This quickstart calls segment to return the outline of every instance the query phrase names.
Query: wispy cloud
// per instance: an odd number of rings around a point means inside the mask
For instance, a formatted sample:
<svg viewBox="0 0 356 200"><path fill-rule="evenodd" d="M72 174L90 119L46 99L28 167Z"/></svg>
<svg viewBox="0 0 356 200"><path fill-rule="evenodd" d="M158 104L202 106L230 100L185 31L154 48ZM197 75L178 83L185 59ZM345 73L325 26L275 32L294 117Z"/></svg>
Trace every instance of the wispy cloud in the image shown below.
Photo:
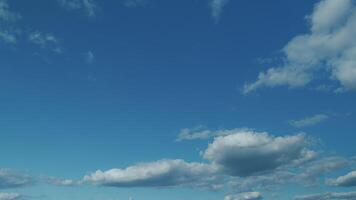
<svg viewBox="0 0 356 200"><path fill-rule="evenodd" d="M87 51L89 52L85 53L85 62L88 64L93 64L93 63L95 60L95 56L93 52L91 51Z"/></svg>
<svg viewBox="0 0 356 200"><path fill-rule="evenodd" d="M5 169L0 169L0 189L10 188L14 188L24 186L31 184L33 180L32 179L31 177L18 173Z"/></svg>
<svg viewBox="0 0 356 200"><path fill-rule="evenodd" d="M60 4L60 5L69 10L84 10L89 17L94 17L96 16L97 4L95 0L57 0Z"/></svg>
<svg viewBox="0 0 356 200"><path fill-rule="evenodd" d="M128 7L136 7L145 6L148 2L148 0L124 0L124 5Z"/></svg>
<svg viewBox="0 0 356 200"><path fill-rule="evenodd" d="M325 121L329 119L329 116L324 114L319 114L299 120L290 120L289 123L291 125L298 128L301 128L315 125Z"/></svg>
<svg viewBox="0 0 356 200"><path fill-rule="evenodd" d="M247 192L245 193L237 194L233 195L229 195L225 196L224 200L262 200L262 196L260 192Z"/></svg>
<svg viewBox="0 0 356 200"><path fill-rule="evenodd" d="M58 40L54 35L46 33L38 32L40 31L37 31L30 33L28 37L29 41L30 42L41 47L42 48L49 48L53 50L53 51L57 53L61 53L62 51Z"/></svg>
<svg viewBox="0 0 356 200"><path fill-rule="evenodd" d="M0 0L0 22L2 21L4 22L15 21L21 18L21 15L15 12L11 11L9 6L7 0Z"/></svg>
<svg viewBox="0 0 356 200"><path fill-rule="evenodd" d="M224 8L227 4L230 1L228 0L209 0L210 2L211 12L212 16L216 23L217 22L219 21Z"/></svg>
<svg viewBox="0 0 356 200"><path fill-rule="evenodd" d="M310 24L311 24L309 33L298 35L291 40L283 49L284 54L283 58L285 61L283 65L271 68L266 71L259 74L256 81L245 85L242 91L246 94L254 91L259 88L266 87L287 86L290 88L302 87L307 85L314 80L315 74L319 72L330 73L330 81L337 80L341 86L334 91L356 90L356 41L354 38L356 27L356 11L354 1L350 0L323 0L316 5L313 12L308 18Z"/></svg>

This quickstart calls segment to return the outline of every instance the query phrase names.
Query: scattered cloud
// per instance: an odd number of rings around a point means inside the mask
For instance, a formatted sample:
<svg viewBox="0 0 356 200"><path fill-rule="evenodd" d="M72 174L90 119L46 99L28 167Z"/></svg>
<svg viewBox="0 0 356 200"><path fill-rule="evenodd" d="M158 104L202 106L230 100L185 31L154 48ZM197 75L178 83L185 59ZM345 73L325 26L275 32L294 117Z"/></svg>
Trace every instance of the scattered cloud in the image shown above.
<svg viewBox="0 0 356 200"><path fill-rule="evenodd" d="M28 185L32 183L32 179L28 176L17 173L4 169L0 169L0 189L11 188L19 187Z"/></svg>
<svg viewBox="0 0 356 200"><path fill-rule="evenodd" d="M247 193L243 193L234 195L229 195L225 196L224 200L260 200L262 199L262 195L258 192L245 192Z"/></svg>
<svg viewBox="0 0 356 200"><path fill-rule="evenodd" d="M245 177L258 174L263 173L277 169L283 166L294 164L307 159L313 152L307 149L307 142L304 134L276 137L272 136L267 133L261 133L249 131L242 131L230 135L217 137L208 147L203 154L204 158L211 161L221 167L224 172L230 175L235 176Z"/></svg>
<svg viewBox="0 0 356 200"><path fill-rule="evenodd" d="M311 126L318 124L325 121L329 119L329 116L324 114L319 114L299 120L293 120L289 121L289 124L295 127L300 128Z"/></svg>
<svg viewBox="0 0 356 200"><path fill-rule="evenodd" d="M60 5L68 10L84 10L90 18L91 17L95 17L96 15L97 5L95 1L93 0L58 0L58 1Z"/></svg>
<svg viewBox="0 0 356 200"><path fill-rule="evenodd" d="M20 194L14 193L0 193L0 200L16 200L22 197Z"/></svg>
<svg viewBox="0 0 356 200"><path fill-rule="evenodd" d="M223 11L223 9L227 4L230 1L228 0L209 0L210 2L211 12L212 16L216 23L217 22L220 20L220 17Z"/></svg>
<svg viewBox="0 0 356 200"><path fill-rule="evenodd" d="M29 34L29 42L30 42L41 47L42 48L49 48L53 50L54 52L61 53L62 51L58 40L54 35L46 33L42 33L38 31L36 31Z"/></svg>
<svg viewBox="0 0 356 200"><path fill-rule="evenodd" d="M331 185L337 186L348 187L352 187L356 186L356 171L353 171L343 176L338 177L336 180L328 180L327 183Z"/></svg>
<svg viewBox="0 0 356 200"><path fill-rule="evenodd" d="M177 186L198 185L202 185L206 181L213 179L217 169L211 165L199 163L188 163L182 160L161 160L150 163L143 163L132 166L125 169L113 169L106 171L99 170L91 174L84 177L84 181L99 185L119 187L166 187Z"/></svg>
<svg viewBox="0 0 356 200"><path fill-rule="evenodd" d="M294 38L283 48L284 58L285 61L283 65L268 69L266 72L261 72L258 76L257 81L245 85L243 91L246 94L262 87L267 87L286 86L293 88L305 86L315 79L318 72L324 72L329 74L329 80L335 80L339 82L340 86L336 91L352 90L356 89L356 42L353 37L356 33L356 8L352 0L323 0L316 5L312 14L306 18L310 23L310 33L299 35Z"/></svg>
<svg viewBox="0 0 356 200"><path fill-rule="evenodd" d="M309 195L299 196L295 197L294 200L352 200L356 198L356 192L335 193L330 192L326 193L314 194Z"/></svg>

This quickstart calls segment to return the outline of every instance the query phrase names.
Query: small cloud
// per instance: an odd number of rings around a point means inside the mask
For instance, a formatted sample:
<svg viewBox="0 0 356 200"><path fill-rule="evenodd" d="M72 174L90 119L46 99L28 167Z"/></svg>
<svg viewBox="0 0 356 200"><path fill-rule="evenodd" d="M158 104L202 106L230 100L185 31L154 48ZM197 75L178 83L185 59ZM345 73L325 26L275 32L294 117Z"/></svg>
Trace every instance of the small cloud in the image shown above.
<svg viewBox="0 0 356 200"><path fill-rule="evenodd" d="M319 114L299 120L293 120L289 121L289 124L295 127L300 128L312 126L320 123L329 119L329 116L324 114Z"/></svg>
<svg viewBox="0 0 356 200"><path fill-rule="evenodd" d="M209 0L210 2L211 12L212 16L216 23L217 22L220 20L220 17L223 11L223 9L229 1L230 0Z"/></svg>
<svg viewBox="0 0 356 200"><path fill-rule="evenodd" d="M43 181L48 183L49 184L59 186L76 186L82 184L82 182L80 181L78 181L70 179L63 179L52 177L42 177Z"/></svg>
<svg viewBox="0 0 356 200"><path fill-rule="evenodd" d="M93 64L93 63L95 60L95 56L93 52L92 51L88 51L85 55L85 62L88 64Z"/></svg>

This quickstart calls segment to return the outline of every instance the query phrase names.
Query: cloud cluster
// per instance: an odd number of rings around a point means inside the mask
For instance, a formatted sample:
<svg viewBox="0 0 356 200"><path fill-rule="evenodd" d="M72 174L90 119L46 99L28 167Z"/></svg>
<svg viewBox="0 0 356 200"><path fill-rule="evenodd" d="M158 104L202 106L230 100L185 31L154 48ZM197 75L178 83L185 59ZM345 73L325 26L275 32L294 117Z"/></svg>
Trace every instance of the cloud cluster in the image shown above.
<svg viewBox="0 0 356 200"><path fill-rule="evenodd" d="M185 186L195 186L216 189L221 188L228 179L238 180L235 185L240 184L239 188L251 186L257 182L244 182L244 186L241 185L242 181L252 176L262 184L273 184L268 182L274 180L275 184L279 181L281 177L290 177L290 173L277 171L290 166L295 166L301 163L314 158L315 152L308 149L308 145L306 139L303 134L289 136L277 137L272 136L266 133L260 133L246 130L235 129L223 131L230 133L226 135L216 137L213 141L202 154L203 158L211 162L208 163L192 163L181 160L162 160L154 162L137 164L123 169L117 168L105 171L99 170L84 177L84 181L98 185L121 187L162 187ZM257 179L256 175L261 175ZM267 176L272 173L271 177Z"/></svg>
<svg viewBox="0 0 356 200"><path fill-rule="evenodd" d="M16 193L0 193L0 200L16 200L22 197L21 196L21 195Z"/></svg>
<svg viewBox="0 0 356 200"><path fill-rule="evenodd" d="M63 7L69 10L84 10L90 18L91 17L95 17L97 8L97 5L95 1L93 0L58 0L59 4Z"/></svg>
<svg viewBox="0 0 356 200"><path fill-rule="evenodd" d="M319 114L299 120L293 120L289 121L290 125L295 126L293 127L301 128L315 125L327 120L329 117L328 115L322 114Z"/></svg>
<svg viewBox="0 0 356 200"><path fill-rule="evenodd" d="M28 38L30 42L41 47L42 48L49 48L53 50L54 52L61 53L62 51L58 40L54 35L46 33L38 32L40 31L37 31L30 33Z"/></svg>
<svg viewBox="0 0 356 200"><path fill-rule="evenodd" d="M224 200L260 200L262 199L262 195L258 192L245 192L247 193L243 193L235 195L229 195L225 196Z"/></svg>
<svg viewBox="0 0 356 200"><path fill-rule="evenodd" d="M341 86L335 91L356 90L356 41L354 37L356 34L356 8L352 0L323 0L315 6L313 13L308 18L311 24L310 33L297 36L290 41L283 49L285 63L281 66L268 69L266 72L261 72L258 76L257 81L245 85L243 92L248 93L256 90L262 87L272 87L285 85L291 88L300 87L306 85L316 78L318 72L328 73L329 80L335 80L339 82Z"/></svg>
<svg viewBox="0 0 356 200"><path fill-rule="evenodd" d="M351 200L356 199L356 192L335 193L334 193L330 192L328 193L314 194L302 196L298 196L293 199L295 200Z"/></svg>

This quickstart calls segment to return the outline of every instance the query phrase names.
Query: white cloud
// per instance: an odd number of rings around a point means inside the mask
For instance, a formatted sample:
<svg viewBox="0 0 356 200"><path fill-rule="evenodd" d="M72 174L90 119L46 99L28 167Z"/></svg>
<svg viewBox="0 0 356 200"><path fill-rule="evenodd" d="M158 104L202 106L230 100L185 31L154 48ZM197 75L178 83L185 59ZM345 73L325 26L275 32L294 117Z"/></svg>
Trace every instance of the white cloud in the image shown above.
<svg viewBox="0 0 356 200"><path fill-rule="evenodd" d="M270 135L267 133L261 133L249 131L241 131L231 135L217 137L208 147L203 154L204 158L211 161L221 167L224 172L230 175L244 177L263 173L277 169L280 167L295 164L305 160L310 157L312 151L307 149L307 142L303 134L288 136L275 137Z"/></svg>
<svg viewBox="0 0 356 200"><path fill-rule="evenodd" d="M353 171L343 176L338 177L336 180L328 180L327 182L331 185L346 187L352 187L356 186L356 171Z"/></svg>
<svg viewBox="0 0 356 200"><path fill-rule="evenodd" d="M260 200L262 199L262 195L258 192L245 192L247 193L243 193L234 195L229 195L225 196L224 200Z"/></svg>
<svg viewBox="0 0 356 200"><path fill-rule="evenodd" d="M11 188L25 186L30 184L31 182L32 184L32 179L29 177L25 175L20 174L4 169L0 169L0 189L7 188Z"/></svg>
<svg viewBox="0 0 356 200"><path fill-rule="evenodd" d="M299 120L293 120L289 121L290 124L295 127L300 128L311 126L315 125L327 120L329 117L327 115L323 114L319 114Z"/></svg>
<svg viewBox="0 0 356 200"><path fill-rule="evenodd" d="M313 13L308 18L311 24L310 29L310 33L296 36L283 49L285 62L282 66L271 68L265 72L261 72L256 82L245 85L243 92L248 93L262 87L273 87L285 85L292 88L304 86L314 80L316 73L321 72L329 73L329 80L337 80L343 89L348 90L356 89L356 40L354 36L356 33L356 8L352 0L323 0L316 5Z"/></svg>
<svg viewBox="0 0 356 200"><path fill-rule="evenodd" d="M61 4L60 5L69 10L84 10L90 18L91 17L95 17L97 8L97 5L95 1L93 0L59 0L57 1Z"/></svg>
<svg viewBox="0 0 356 200"><path fill-rule="evenodd" d="M328 192L330 193L325 193L315 194L300 196L295 197L294 200L354 200L356 197L356 192L335 193Z"/></svg>
<svg viewBox="0 0 356 200"><path fill-rule="evenodd" d="M0 193L0 200L15 200L21 198L21 195L16 193Z"/></svg>
<svg viewBox="0 0 356 200"><path fill-rule="evenodd" d="M209 0L210 2L211 11L212 13L211 12L213 19L217 22L218 22L223 11L223 9L229 1L230 0Z"/></svg>
<svg viewBox="0 0 356 200"><path fill-rule="evenodd" d="M199 185L205 184L205 182L213 179L217 169L211 165L199 163L188 163L182 160L161 160L155 162L147 163L143 163L128 167L125 169L113 169L106 171L99 170L91 174L84 177L84 181L99 185L122 187L165 187L176 186Z"/></svg>

